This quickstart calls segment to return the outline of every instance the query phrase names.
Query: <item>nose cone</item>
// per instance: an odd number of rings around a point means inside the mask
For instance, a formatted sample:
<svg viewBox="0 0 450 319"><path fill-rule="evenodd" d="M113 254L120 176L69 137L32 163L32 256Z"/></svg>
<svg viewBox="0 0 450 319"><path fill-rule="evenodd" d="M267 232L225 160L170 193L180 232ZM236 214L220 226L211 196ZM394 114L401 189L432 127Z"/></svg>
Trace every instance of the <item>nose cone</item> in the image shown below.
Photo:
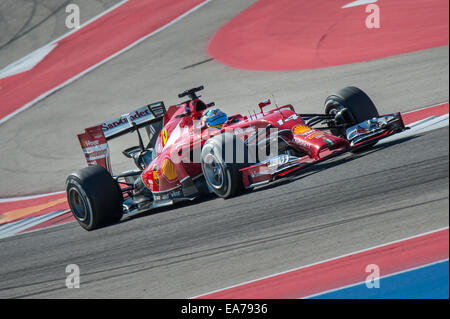
<svg viewBox="0 0 450 319"><path fill-rule="evenodd" d="M343 150L351 147L348 141L339 137L320 131L309 128L305 126L294 135L294 140L300 149L305 152L311 157L317 160L326 156L336 150Z"/></svg>

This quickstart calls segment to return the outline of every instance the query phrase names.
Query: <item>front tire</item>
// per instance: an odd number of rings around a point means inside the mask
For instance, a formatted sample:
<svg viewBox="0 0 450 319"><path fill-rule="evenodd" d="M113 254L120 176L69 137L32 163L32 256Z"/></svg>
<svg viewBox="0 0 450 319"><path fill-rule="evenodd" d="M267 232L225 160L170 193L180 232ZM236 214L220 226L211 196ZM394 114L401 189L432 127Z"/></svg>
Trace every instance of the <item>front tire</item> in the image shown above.
<svg viewBox="0 0 450 319"><path fill-rule="evenodd" d="M242 180L242 176L240 169L244 168L256 162L254 155L249 153L248 149L242 140L238 137L230 133L224 133L208 140L203 147L201 161L203 173L207 184L212 191L218 196L224 198L229 198L243 193L245 190Z"/></svg>
<svg viewBox="0 0 450 319"><path fill-rule="evenodd" d="M68 202L73 215L80 225L88 231L96 229L118 222L121 218L123 214L122 205L123 199L122 194L118 185L107 170L100 166L89 166L70 174L66 180L66 193Z"/></svg>
<svg viewBox="0 0 450 319"><path fill-rule="evenodd" d="M339 120L335 119L335 124L343 124L349 127L376 117L379 117L379 113L374 103L366 93L357 87L350 86L342 89L327 98L325 102L325 114L330 115L335 115L344 109L347 110ZM331 128L331 133L336 136L346 138L346 128ZM364 147L364 149L368 148L376 144L376 141Z"/></svg>

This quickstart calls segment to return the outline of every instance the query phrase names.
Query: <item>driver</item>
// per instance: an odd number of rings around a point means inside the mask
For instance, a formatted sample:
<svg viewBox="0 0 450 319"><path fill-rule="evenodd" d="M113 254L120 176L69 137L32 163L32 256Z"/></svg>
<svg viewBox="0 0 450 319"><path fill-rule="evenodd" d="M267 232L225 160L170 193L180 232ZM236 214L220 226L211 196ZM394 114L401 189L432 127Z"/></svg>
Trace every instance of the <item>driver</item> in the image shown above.
<svg viewBox="0 0 450 319"><path fill-rule="evenodd" d="M219 129L221 129L223 125L228 119L227 115L219 109L215 108L216 109L211 109L204 113L204 114L201 119L203 124L207 127L215 127Z"/></svg>

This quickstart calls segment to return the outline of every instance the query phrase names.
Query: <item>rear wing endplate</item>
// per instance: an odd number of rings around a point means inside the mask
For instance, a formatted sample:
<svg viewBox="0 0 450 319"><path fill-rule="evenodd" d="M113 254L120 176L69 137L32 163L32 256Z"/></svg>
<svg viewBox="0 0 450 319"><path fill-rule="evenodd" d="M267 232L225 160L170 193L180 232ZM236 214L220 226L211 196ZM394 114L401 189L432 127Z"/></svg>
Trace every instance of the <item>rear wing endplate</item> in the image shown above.
<svg viewBox="0 0 450 319"><path fill-rule="evenodd" d="M78 138L87 162L88 166L97 165L101 166L108 170L112 174L110 159L110 153L107 141L102 130L102 126L98 125L90 128L86 128L84 133L78 134Z"/></svg>

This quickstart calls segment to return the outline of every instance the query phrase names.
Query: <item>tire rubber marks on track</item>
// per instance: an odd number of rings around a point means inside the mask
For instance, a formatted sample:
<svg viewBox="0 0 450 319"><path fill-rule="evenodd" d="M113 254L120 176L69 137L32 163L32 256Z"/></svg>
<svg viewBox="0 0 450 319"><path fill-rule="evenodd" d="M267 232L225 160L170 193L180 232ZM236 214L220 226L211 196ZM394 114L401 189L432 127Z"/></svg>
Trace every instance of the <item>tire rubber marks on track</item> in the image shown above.
<svg viewBox="0 0 450 319"><path fill-rule="evenodd" d="M144 1L136 0L128 0L120 3L105 14L100 15L74 31L74 36L70 33L52 43L58 44L48 55L30 70L4 78L0 78L0 97L2 104L0 111L0 125L53 93L114 58L134 47L140 43L176 23L188 15L212 1L213 0L167 0L163 1L151 0ZM114 38L110 37L111 34L117 34Z"/></svg>

